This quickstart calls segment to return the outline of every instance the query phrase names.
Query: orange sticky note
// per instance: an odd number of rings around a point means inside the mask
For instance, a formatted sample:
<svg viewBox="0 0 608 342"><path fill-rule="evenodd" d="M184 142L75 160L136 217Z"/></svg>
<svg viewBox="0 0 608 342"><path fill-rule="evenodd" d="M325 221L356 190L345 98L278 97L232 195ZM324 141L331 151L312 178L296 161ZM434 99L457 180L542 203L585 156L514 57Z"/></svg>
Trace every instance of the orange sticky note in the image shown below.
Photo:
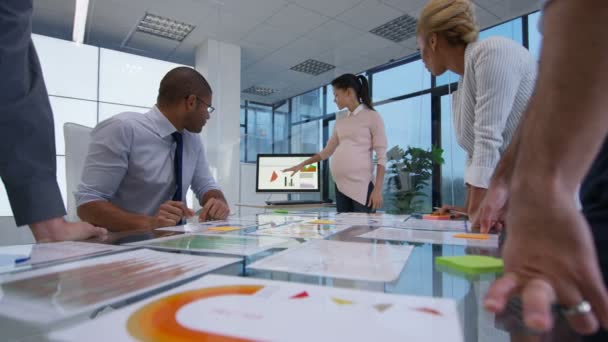
<svg viewBox="0 0 608 342"><path fill-rule="evenodd" d="M226 226L220 226L216 227L212 227L207 230L212 231L223 231L221 232L233 231L242 229L242 227Z"/></svg>
<svg viewBox="0 0 608 342"><path fill-rule="evenodd" d="M467 233L464 233L460 234L456 234L452 236L456 238L469 239L483 240L487 240L490 238L488 234L477 234Z"/></svg>
<svg viewBox="0 0 608 342"><path fill-rule="evenodd" d="M427 214L422 216L423 220L449 220L451 219L451 215L447 215L431 214Z"/></svg>

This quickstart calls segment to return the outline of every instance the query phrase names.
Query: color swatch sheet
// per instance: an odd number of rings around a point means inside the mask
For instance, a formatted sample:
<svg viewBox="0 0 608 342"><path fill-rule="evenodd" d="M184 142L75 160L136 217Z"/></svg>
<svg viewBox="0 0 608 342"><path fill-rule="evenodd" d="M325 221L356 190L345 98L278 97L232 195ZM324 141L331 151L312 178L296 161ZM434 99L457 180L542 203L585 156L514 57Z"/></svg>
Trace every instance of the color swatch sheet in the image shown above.
<svg viewBox="0 0 608 342"><path fill-rule="evenodd" d="M190 233L214 232L222 231L217 228L228 228L226 227L235 228L232 230L237 230L249 228L254 227L258 225L255 219L251 219L247 220L239 219L231 219L229 220L218 221L198 222L194 222L183 225L171 227L158 228L157 230Z"/></svg>
<svg viewBox="0 0 608 342"><path fill-rule="evenodd" d="M407 242L417 242L435 244L457 245L477 247L498 248L498 236L491 234L460 234L452 232L431 231L389 228L382 227L373 231L360 235L362 238L394 241Z"/></svg>
<svg viewBox="0 0 608 342"><path fill-rule="evenodd" d="M85 313L109 304L114 303L163 286L203 274L241 261L241 259L183 255L141 249L117 254L68 263L37 270L22 272L17 274L0 276L0 316L21 320L46 324L81 313Z"/></svg>
<svg viewBox="0 0 608 342"><path fill-rule="evenodd" d="M302 216L310 218L310 217L319 218L334 217L338 214L334 211L323 211L303 210L278 210L274 212L281 211L283 215L287 215L291 216L293 215L298 216Z"/></svg>
<svg viewBox="0 0 608 342"><path fill-rule="evenodd" d="M265 214L257 214L257 222L259 226L266 226L273 227L280 226L293 223L299 223L311 219L310 217L293 215L287 215Z"/></svg>
<svg viewBox="0 0 608 342"><path fill-rule="evenodd" d="M395 295L248 278L208 275L198 280L83 324L49 334L49 340L74 341L201 341L289 341L293 342L324 341L365 341L400 342L404 341L431 342L439 341L462 342L463 336L455 301L448 299Z"/></svg>
<svg viewBox="0 0 608 342"><path fill-rule="evenodd" d="M397 228L401 228L422 230L443 231L466 232L468 225L468 221L456 220L426 220L414 218L409 218L404 222L397 225L393 225L392 227Z"/></svg>
<svg viewBox="0 0 608 342"><path fill-rule="evenodd" d="M346 229L350 228L350 226L344 225L316 224L292 224L269 228L261 228L254 232L250 233L250 235L261 235L296 238L309 239L321 239L328 237Z"/></svg>
<svg viewBox="0 0 608 342"><path fill-rule="evenodd" d="M413 249L413 246L401 246L373 243L358 243L323 240L315 240L270 256L250 264L249 268L259 270L281 272L314 276L377 282L392 282L399 277Z"/></svg>
<svg viewBox="0 0 608 342"><path fill-rule="evenodd" d="M394 215L379 213L372 214L360 213L342 213L335 216L334 221L338 224L345 224L353 226L385 226L389 227L394 226L398 226L406 221L411 216L407 215Z"/></svg>
<svg viewBox="0 0 608 342"><path fill-rule="evenodd" d="M191 234L166 237L134 243L130 245L137 245L168 250L198 252L206 252L248 257L272 248L281 248L282 245L289 243L288 239L272 237L233 235Z"/></svg>
<svg viewBox="0 0 608 342"><path fill-rule="evenodd" d="M104 254L129 249L126 247L116 246L104 244L66 241L67 242L60 242L7 246L0 247L0 255L18 255L29 259L14 265L7 265L0 267L0 273L27 268L45 263L57 262L71 260L82 257Z"/></svg>

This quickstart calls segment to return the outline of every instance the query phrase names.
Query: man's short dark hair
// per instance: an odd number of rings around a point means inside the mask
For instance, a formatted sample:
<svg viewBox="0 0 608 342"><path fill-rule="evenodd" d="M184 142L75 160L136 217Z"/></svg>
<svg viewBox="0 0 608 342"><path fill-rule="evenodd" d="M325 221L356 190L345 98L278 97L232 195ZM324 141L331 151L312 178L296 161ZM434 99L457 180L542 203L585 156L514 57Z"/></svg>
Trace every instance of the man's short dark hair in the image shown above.
<svg viewBox="0 0 608 342"><path fill-rule="evenodd" d="M188 67L178 67L169 71L161 80L158 94L157 103L161 105L168 105L176 103L190 95L203 96L207 96L212 94L211 87L207 81L199 72L192 68Z"/></svg>

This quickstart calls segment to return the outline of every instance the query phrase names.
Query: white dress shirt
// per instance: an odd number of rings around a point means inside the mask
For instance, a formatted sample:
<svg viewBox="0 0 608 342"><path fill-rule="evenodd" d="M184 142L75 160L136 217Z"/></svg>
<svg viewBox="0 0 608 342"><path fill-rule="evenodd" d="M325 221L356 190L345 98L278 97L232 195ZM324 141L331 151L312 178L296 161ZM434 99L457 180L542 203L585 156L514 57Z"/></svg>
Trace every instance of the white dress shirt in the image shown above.
<svg viewBox="0 0 608 342"><path fill-rule="evenodd" d="M82 179L75 194L77 206L94 201L109 201L120 208L129 212L147 215L155 215L161 204L172 199L176 189L173 159L176 145L171 135L176 129L156 106L145 114L127 112L116 115L98 124L91 134L91 141L83 172ZM200 135L183 130L182 180L182 199L190 186L199 200L208 190L221 189L211 174Z"/></svg>
<svg viewBox="0 0 608 342"><path fill-rule="evenodd" d="M465 53L465 72L458 85L458 91L454 93L453 104L454 126L458 143L468 154L465 172L465 182L475 187L488 188L493 172L503 153L511 141L520 120L534 89L537 72L537 63L528 50L514 41L500 37L493 37L467 45Z"/></svg>

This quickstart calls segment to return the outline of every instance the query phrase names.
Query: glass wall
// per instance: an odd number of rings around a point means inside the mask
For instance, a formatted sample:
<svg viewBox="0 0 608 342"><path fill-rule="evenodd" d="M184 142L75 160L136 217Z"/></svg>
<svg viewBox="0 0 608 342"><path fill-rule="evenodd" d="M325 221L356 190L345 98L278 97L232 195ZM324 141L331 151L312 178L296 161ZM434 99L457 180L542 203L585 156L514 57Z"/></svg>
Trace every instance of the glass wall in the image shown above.
<svg viewBox="0 0 608 342"><path fill-rule="evenodd" d="M441 167L441 193L442 203L457 206L465 206L466 189L464 181L464 174L466 158L466 152L457 144L455 136L452 115L452 95L443 95L441 99L441 139L445 162Z"/></svg>
<svg viewBox="0 0 608 342"><path fill-rule="evenodd" d="M273 141L273 128L272 123L273 113L272 106L253 103L250 103L247 107L246 141L248 152L246 157L248 161L255 162L258 153L273 153L272 147Z"/></svg>
<svg viewBox="0 0 608 342"><path fill-rule="evenodd" d="M537 60L540 58L542 39L540 23L540 19L541 15L539 11L528 16L528 37L529 49L534 56L535 56Z"/></svg>
<svg viewBox="0 0 608 342"><path fill-rule="evenodd" d="M275 108L274 113L274 121L273 126L274 130L273 153L289 153L289 101L286 101L282 104Z"/></svg>
<svg viewBox="0 0 608 342"><path fill-rule="evenodd" d="M431 119L431 94L424 95L388 103L375 108L381 115L384 121L389 150L393 148L398 148L404 151L411 147L429 150L432 144ZM432 184L431 180L417 179L417 175L411 172L411 169L405 168L398 163L388 162L386 175L383 190L385 205L385 209L394 212L399 212L404 207L404 203L398 203L409 200L406 192L418 192L423 193L415 199L416 205L412 202L407 206L416 211L429 212L432 208L431 201L432 197L431 190Z"/></svg>
<svg viewBox="0 0 608 342"><path fill-rule="evenodd" d="M431 84L431 76L420 59L415 60L415 61L382 71L373 74L372 95L372 99L374 103L430 88Z"/></svg>
<svg viewBox="0 0 608 342"><path fill-rule="evenodd" d="M304 121L323 116L324 111L323 108L323 87L322 87L292 98L291 123L295 123Z"/></svg>

